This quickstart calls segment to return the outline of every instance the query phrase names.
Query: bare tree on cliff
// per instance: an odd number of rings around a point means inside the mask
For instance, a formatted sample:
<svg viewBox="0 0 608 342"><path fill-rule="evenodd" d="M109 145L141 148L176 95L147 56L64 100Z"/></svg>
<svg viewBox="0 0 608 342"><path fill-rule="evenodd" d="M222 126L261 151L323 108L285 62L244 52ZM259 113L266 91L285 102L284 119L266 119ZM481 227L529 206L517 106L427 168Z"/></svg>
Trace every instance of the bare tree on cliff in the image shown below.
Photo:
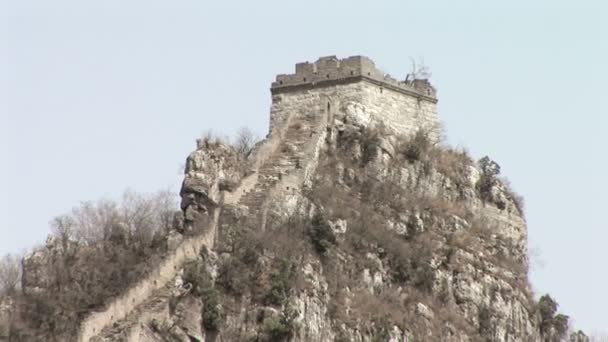
<svg viewBox="0 0 608 342"><path fill-rule="evenodd" d="M21 277L21 271L20 258L9 254L6 254L0 261L0 295L7 294L11 294L15 292L20 281Z"/></svg>
<svg viewBox="0 0 608 342"><path fill-rule="evenodd" d="M236 135L234 144L233 144L240 158L247 158L253 149L257 140L258 140L254 133L248 127L242 127L237 131Z"/></svg>
<svg viewBox="0 0 608 342"><path fill-rule="evenodd" d="M410 72L407 74L405 82L408 83L412 82L418 79L429 79L432 75L428 66L424 62L424 58L419 58L417 62L414 58L410 58L411 67L410 68Z"/></svg>

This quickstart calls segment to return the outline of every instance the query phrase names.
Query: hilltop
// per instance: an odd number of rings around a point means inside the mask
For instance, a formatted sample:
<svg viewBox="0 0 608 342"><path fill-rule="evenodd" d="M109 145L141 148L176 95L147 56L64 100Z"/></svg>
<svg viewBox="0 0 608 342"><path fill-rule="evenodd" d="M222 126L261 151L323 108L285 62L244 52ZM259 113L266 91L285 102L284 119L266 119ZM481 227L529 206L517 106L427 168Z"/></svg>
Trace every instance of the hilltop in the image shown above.
<svg viewBox="0 0 608 342"><path fill-rule="evenodd" d="M111 220L100 223L101 235L73 234L86 225L76 219L88 216L86 209L56 222L56 233L44 247L25 257L23 264L22 295L5 298L3 339L14 341L532 341L560 341L568 336L568 317L557 313L557 303L547 295L535 300L528 279L527 230L522 200L501 176L499 164L486 157L476 161L466 152L442 144L437 109L437 92L429 80L414 72L401 82L379 70L369 58L358 56L341 59L332 56L296 65L295 74L278 75L271 87L272 101L269 134L253 146L247 136L235 146L209 136L198 139L196 149L187 157L179 211L173 213L164 196L141 200L140 212L117 209ZM103 206L96 206L94 216L103 218ZM581 332L572 335L575 341L587 340Z"/></svg>

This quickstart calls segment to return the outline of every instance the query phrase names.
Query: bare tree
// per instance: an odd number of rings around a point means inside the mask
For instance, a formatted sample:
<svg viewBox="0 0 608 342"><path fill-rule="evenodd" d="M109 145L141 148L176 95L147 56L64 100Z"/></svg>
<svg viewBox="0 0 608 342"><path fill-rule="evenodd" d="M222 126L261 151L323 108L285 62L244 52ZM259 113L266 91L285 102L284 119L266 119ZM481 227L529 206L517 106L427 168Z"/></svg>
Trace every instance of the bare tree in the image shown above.
<svg viewBox="0 0 608 342"><path fill-rule="evenodd" d="M410 58L411 67L409 72L406 77L406 82L412 82L418 79L428 79L431 77L431 73L429 67L425 65L423 58L419 58L417 62L414 58Z"/></svg>
<svg viewBox="0 0 608 342"><path fill-rule="evenodd" d="M52 234L61 240L64 245L71 239L74 238L74 230L75 222L73 218L69 215L61 215L54 218L50 223Z"/></svg>
<svg viewBox="0 0 608 342"><path fill-rule="evenodd" d="M178 201L176 195L176 193L167 189L158 191L155 195L154 202L155 202L156 222L159 228L165 231L169 231L173 226L173 221L174 215L178 207Z"/></svg>
<svg viewBox="0 0 608 342"><path fill-rule="evenodd" d="M0 295L7 294L11 294L15 292L20 281L21 277L21 272L20 257L15 256L7 254L0 260Z"/></svg>
<svg viewBox="0 0 608 342"><path fill-rule="evenodd" d="M120 220L129 230L130 234L146 240L156 233L159 232L163 233L168 231L171 227L173 215L177 207L177 201L175 195L170 191L166 190L150 194L141 194L131 191L126 191L123 195L122 202L119 206L120 216Z"/></svg>
<svg viewBox="0 0 608 342"><path fill-rule="evenodd" d="M119 220L118 204L114 200L106 199L100 199L102 200L82 202L79 207L74 208L69 215L74 222L74 238L91 244L106 238L111 234L112 228L118 224Z"/></svg>
<svg viewBox="0 0 608 342"><path fill-rule="evenodd" d="M242 127L237 131L236 135L234 144L233 144L240 158L246 158L251 153L256 142L258 140L256 136L248 127Z"/></svg>
<svg viewBox="0 0 608 342"><path fill-rule="evenodd" d="M56 217L51 222L51 227L53 234L64 242L73 239L91 244L114 236L118 233L143 242L148 241L156 232L165 232L171 227L173 214L177 207L177 198L171 191L161 191L150 194L142 194L128 189L122 196L121 200L103 199L95 201L82 202L79 206L72 209L70 213Z"/></svg>

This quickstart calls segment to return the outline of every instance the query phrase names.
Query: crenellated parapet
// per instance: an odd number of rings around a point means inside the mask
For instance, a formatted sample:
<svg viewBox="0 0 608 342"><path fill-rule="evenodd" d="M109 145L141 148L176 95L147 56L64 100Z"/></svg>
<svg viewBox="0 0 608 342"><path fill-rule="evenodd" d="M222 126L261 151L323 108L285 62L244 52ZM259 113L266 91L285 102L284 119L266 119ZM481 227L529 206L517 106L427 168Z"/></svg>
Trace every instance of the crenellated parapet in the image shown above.
<svg viewBox="0 0 608 342"><path fill-rule="evenodd" d="M394 78L377 68L372 60L364 56L355 56L339 59L335 56L320 57L315 63L305 62L296 64L294 74L281 74L276 76L276 80L271 85L272 94L277 94L305 88L314 88L365 81L412 96L423 98L428 101L435 102L437 101L435 88L425 79L405 80L401 81Z"/></svg>
<svg viewBox="0 0 608 342"><path fill-rule="evenodd" d="M317 122L328 116L330 125L342 121L346 118L368 125L381 125L398 134L409 135L421 130L428 131L433 140L438 140L440 136L440 125L437 113L437 92L428 80L415 77L400 81L378 69L372 60L363 56L354 56L341 59L330 56L320 58L315 62L296 63L295 74L279 74L271 85L272 101L270 120L270 135L281 132L294 117L307 118Z"/></svg>

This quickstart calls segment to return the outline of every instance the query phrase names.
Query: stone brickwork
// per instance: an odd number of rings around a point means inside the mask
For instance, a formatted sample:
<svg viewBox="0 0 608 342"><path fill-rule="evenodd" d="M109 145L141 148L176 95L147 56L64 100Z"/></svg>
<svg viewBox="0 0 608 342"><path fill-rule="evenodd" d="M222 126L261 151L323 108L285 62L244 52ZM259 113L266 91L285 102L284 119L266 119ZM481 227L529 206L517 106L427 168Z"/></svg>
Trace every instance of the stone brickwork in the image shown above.
<svg viewBox="0 0 608 342"><path fill-rule="evenodd" d="M334 56L320 57L315 63L304 62L296 64L296 70L295 74L282 74L277 76L271 87L273 94L287 92L291 91L295 88L317 88L331 85L365 81L392 89L411 96L424 98L429 101L436 102L436 91L427 80L399 81L378 69L372 60L364 56L353 56L343 59L339 59Z"/></svg>
<svg viewBox="0 0 608 342"><path fill-rule="evenodd" d="M320 58L316 63L296 63L296 74L278 75L271 86L272 98L270 129L271 133L286 122L288 117L295 115L321 116L326 112L333 117L351 111L365 124L382 124L396 132L408 135L420 129L430 130L435 137L439 137L439 123L436 107L437 99L435 90L427 80L398 81L377 69L371 60L362 56L357 56L341 59L332 56Z"/></svg>

